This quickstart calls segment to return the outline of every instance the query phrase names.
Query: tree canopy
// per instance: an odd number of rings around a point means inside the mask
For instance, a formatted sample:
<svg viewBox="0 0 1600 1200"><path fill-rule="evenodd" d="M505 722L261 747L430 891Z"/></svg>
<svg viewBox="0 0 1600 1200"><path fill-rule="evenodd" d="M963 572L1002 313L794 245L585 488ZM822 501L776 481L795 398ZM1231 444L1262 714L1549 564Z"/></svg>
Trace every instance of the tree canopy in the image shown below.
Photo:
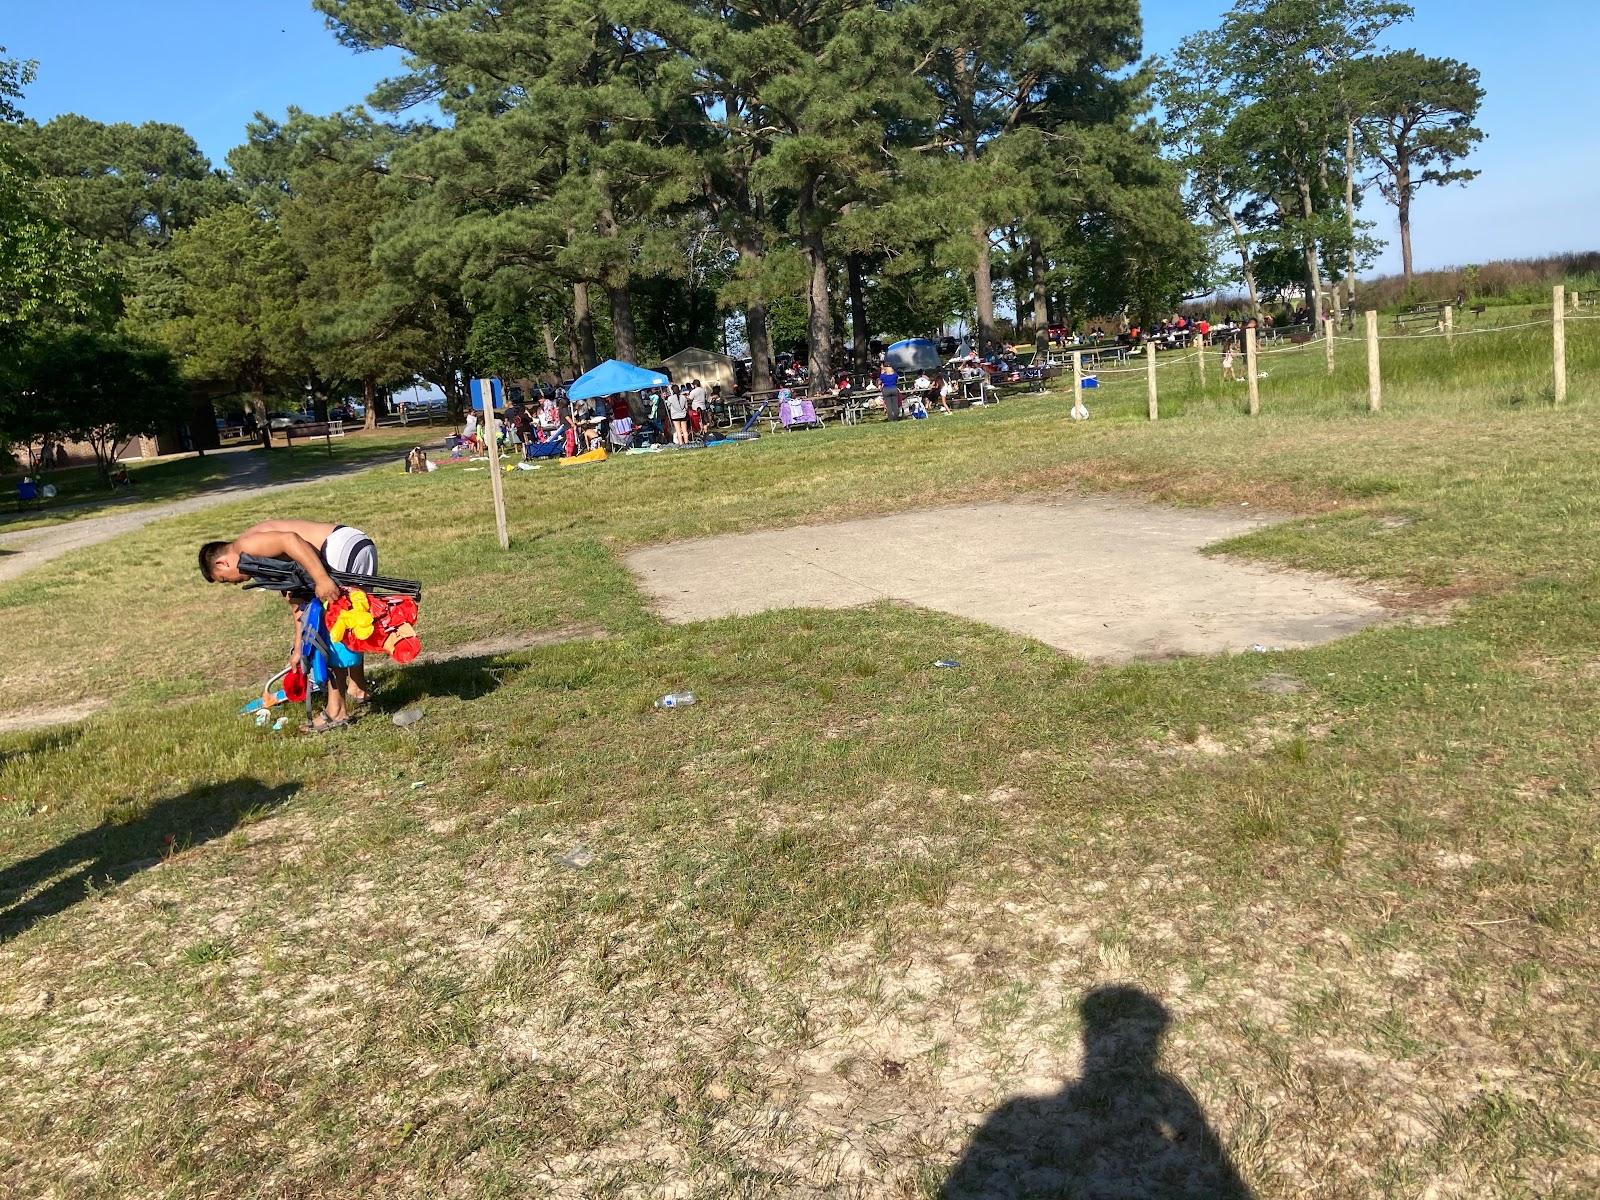
<svg viewBox="0 0 1600 1200"><path fill-rule="evenodd" d="M954 321L986 343L1030 326L1040 345L1049 326L1126 319L1149 325L1184 299L1239 285L1257 308L1265 296L1302 293L1313 315L1338 311L1377 244L1359 210L1369 186L1396 206L1408 273L1412 198L1423 186L1467 182L1482 88L1467 64L1382 47L1411 9L1395 0L1243 0L1161 60L1143 61L1138 7L1113 0L845 0L817 6L753 0L313 0L349 48L399 48L404 67L361 106L330 114L259 114L220 170L173 124L105 124L70 114L35 124L20 109L33 65L0 57L0 340L42 321L59 327L36 345L163 346L194 386L244 392L262 419L270 396L317 407L359 393L372 420L390 390L423 376L461 406L475 373L574 375L610 355L651 363L691 343L748 352L755 388L768 386L773 358L795 352L825 381L846 364L866 370L878 338L930 334ZM411 119L420 102L436 104L441 120Z"/></svg>

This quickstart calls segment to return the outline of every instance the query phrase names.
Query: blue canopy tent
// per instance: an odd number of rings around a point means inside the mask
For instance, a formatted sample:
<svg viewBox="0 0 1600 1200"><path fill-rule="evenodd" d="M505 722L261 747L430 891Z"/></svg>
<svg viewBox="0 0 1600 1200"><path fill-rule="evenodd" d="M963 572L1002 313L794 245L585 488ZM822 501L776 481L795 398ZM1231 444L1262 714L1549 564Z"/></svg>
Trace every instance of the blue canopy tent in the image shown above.
<svg viewBox="0 0 1600 1200"><path fill-rule="evenodd" d="M936 346L932 341L922 338L900 340L891 344L885 352L886 361L898 372L903 373L918 371L937 371L941 365Z"/></svg>
<svg viewBox="0 0 1600 1200"><path fill-rule="evenodd" d="M642 368L632 364L613 359L604 362L579 377L568 390L569 398L575 401L667 386L670 381L667 375Z"/></svg>

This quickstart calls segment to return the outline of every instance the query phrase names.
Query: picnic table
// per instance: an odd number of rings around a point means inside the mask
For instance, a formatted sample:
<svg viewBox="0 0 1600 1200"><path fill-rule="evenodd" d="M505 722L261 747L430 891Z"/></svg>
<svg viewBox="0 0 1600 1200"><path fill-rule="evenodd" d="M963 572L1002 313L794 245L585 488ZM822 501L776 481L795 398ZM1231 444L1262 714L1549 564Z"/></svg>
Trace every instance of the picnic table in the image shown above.
<svg viewBox="0 0 1600 1200"><path fill-rule="evenodd" d="M1413 306L1397 313L1394 319L1394 325L1396 329L1403 332L1412 326L1429 325L1442 328L1445 303L1439 303Z"/></svg>
<svg viewBox="0 0 1600 1200"><path fill-rule="evenodd" d="M330 457L332 453L331 442L332 437L344 437L345 433L341 419L288 425L280 429L269 430L269 437L281 436L286 447L291 448L294 439L310 440L321 438L325 441Z"/></svg>

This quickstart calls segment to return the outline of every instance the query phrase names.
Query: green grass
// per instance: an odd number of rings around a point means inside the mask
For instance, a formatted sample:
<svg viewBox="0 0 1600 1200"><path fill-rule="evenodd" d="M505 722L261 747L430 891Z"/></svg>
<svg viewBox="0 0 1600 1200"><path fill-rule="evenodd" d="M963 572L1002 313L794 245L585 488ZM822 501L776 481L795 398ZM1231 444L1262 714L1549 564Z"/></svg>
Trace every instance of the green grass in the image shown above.
<svg viewBox="0 0 1600 1200"><path fill-rule="evenodd" d="M33 896L0 951L0 1181L25 1194L58 1182L80 1196L633 1195L683 1183L689 1195L937 1196L973 1125L1019 1090L1052 1090L1077 1076L1083 994L1112 979L1140 984L1174 1014L1163 1067L1192 1091L1257 1196L1583 1196L1596 1188L1595 1030L1597 663L1600 330L1571 328L1572 404L1557 412L1539 394L1536 337L1386 342L1386 412L1369 416L1356 345L1328 381L1319 348L1269 358L1260 419L1242 416L1243 389L1184 382L1185 366L1163 367L1163 421L1144 421L1143 376L1108 377L1087 426L1069 426L1058 395L906 426L830 430L693 455L628 458L507 478L513 551L494 547L484 474L383 472L307 487L294 509L360 523L380 540L384 570L425 580L424 643L437 648L510 632L597 625L611 636L399 672L383 704L427 711L409 730L371 719L336 740L264 734L234 712L286 637L276 606L194 578L192 544L275 510L248 502L155 525L0 588L11 643L0 708L107 695L111 710L73 728L0 738L0 903ZM1304 514L1228 545L1229 552L1381 583L1419 615L1313 651L1090 666L992 628L898 605L665 626L646 609L616 555L664 539L1036 492L1121 489L1180 504L1247 504ZM650 701L686 687L701 704L663 714ZM1257 689L1275 671L1305 683L1290 696ZM581 844L595 861L577 870L559 860Z"/></svg>

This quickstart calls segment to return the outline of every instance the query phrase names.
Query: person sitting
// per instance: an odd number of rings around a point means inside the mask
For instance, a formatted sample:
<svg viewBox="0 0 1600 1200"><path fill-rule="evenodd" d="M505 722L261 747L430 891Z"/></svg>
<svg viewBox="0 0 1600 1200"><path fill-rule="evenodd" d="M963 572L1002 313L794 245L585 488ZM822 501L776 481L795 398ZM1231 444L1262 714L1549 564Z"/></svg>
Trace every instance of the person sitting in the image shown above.
<svg viewBox="0 0 1600 1200"><path fill-rule="evenodd" d="M113 490L126 489L132 489L134 482L126 466L118 463L117 469L111 475L110 480Z"/></svg>
<svg viewBox="0 0 1600 1200"><path fill-rule="evenodd" d="M437 469L436 465L429 460L422 446L418 445L413 447L408 453L405 462L405 473L427 473Z"/></svg>

